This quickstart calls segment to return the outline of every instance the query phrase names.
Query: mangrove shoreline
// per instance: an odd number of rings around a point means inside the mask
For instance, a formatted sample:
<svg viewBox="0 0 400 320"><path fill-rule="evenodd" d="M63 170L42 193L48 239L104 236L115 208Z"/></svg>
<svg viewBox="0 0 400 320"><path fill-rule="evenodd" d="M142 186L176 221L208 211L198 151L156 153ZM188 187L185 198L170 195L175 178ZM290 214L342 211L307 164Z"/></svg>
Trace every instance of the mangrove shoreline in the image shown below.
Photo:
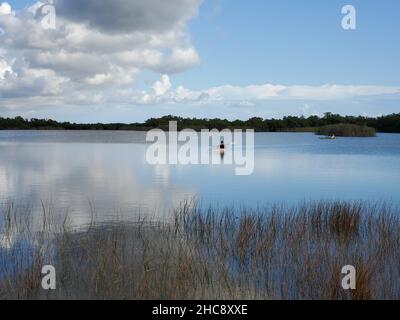
<svg viewBox="0 0 400 320"><path fill-rule="evenodd" d="M327 113L322 117L317 116L303 117L288 116L281 119L264 119L255 117L245 121L239 120L231 121L224 119L207 119L185 118L170 116L149 119L142 123L111 123L107 124L101 123L92 123L88 124L64 122L59 122L49 119L25 119L21 117L11 118L0 118L0 130L118 130L147 131L153 129L162 129L167 131L169 126L169 121L176 121L178 125L178 130L187 129L192 129L198 131L205 129L211 130L216 129L220 130L227 129L252 129L258 132L317 132L321 127L332 125L347 124L374 128L377 132L392 133L400 133L400 114L393 114L375 118L371 117L357 116L342 116L337 114Z"/></svg>

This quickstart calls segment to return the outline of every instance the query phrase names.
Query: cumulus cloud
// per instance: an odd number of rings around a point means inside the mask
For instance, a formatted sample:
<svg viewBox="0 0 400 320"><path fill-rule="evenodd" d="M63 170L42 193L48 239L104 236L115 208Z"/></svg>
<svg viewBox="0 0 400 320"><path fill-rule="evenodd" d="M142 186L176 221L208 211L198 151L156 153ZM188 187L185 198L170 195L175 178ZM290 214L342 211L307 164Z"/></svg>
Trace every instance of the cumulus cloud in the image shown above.
<svg viewBox="0 0 400 320"><path fill-rule="evenodd" d="M18 74L13 72L8 72L5 78L1 80L0 77L0 98L14 98L44 96L54 96L60 94L62 91L63 86L68 80L57 75L54 71L45 69L35 69L23 68Z"/></svg>
<svg viewBox="0 0 400 320"><path fill-rule="evenodd" d="M199 57L190 40L186 26L188 20L196 16L201 0L152 0L148 1L136 0L117 0L107 3L91 0L56 0L54 3L57 15L55 31L43 28L41 21L47 12L42 12L44 2L39 2L28 8L14 12L9 4L3 3L0 7L0 57L0 98L18 98L18 90L21 96L28 96L45 98L57 94L60 101L70 101L79 97L81 103L97 103L100 99L91 97L103 96L102 100L119 100L113 95L117 92L130 92L130 97L127 102L134 100L138 93L134 90L136 77L141 71L150 70L162 74L172 74L190 69L199 63ZM161 88L158 95L166 93ZM167 83L161 83L161 87Z"/></svg>
<svg viewBox="0 0 400 320"><path fill-rule="evenodd" d="M11 5L5 2L4 2L0 4L0 14L5 14L3 15L11 14L12 12L12 10Z"/></svg>
<svg viewBox="0 0 400 320"><path fill-rule="evenodd" d="M13 73L12 67L8 63L4 58L0 56L0 81L10 77Z"/></svg>
<svg viewBox="0 0 400 320"><path fill-rule="evenodd" d="M192 90L181 84L174 85L172 80L175 73L187 71L200 63L200 57L192 43L187 28L188 21L196 16L201 0L116 0L107 2L95 0L54 0L57 14L56 30L46 30L41 23L44 2L38 2L29 8L14 12L10 5L4 2L0 6L0 68L0 99L2 108L22 108L28 105L32 108L47 105L107 105L111 106L132 105L157 105L188 104L201 106L205 104L252 109L261 101L292 100L334 100L396 94L400 94L399 87L369 86L354 86L329 84L317 86L262 84L244 86L224 85L198 90ZM146 89L138 90L137 77L146 70L155 72L159 79Z"/></svg>
<svg viewBox="0 0 400 320"><path fill-rule="evenodd" d="M156 82L155 83L153 87L154 91L156 96L161 96L165 94L171 87L171 83L169 78L168 75L163 75L161 80Z"/></svg>
<svg viewBox="0 0 400 320"><path fill-rule="evenodd" d="M197 13L197 9L201 0L170 0L166 1L154 0L139 1L135 0L116 0L105 3L97 0L58 0L56 3L57 12L64 17L79 23L87 23L92 27L100 30L104 32L124 32L129 33L133 31L152 31L161 32L181 27L192 17Z"/></svg>

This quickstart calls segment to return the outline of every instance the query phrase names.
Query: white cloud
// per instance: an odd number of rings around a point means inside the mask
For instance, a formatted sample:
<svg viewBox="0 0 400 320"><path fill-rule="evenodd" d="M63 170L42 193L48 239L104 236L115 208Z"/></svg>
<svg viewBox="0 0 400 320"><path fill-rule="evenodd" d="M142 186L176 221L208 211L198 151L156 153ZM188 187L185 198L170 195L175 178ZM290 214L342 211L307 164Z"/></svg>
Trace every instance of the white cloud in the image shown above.
<svg viewBox="0 0 400 320"><path fill-rule="evenodd" d="M43 69L37 69L23 68L19 70L18 74L13 72L8 72L6 78L2 80L0 78L0 98L15 99L29 97L36 97L40 96L45 97L57 95L61 93L63 89L68 83L68 79L58 76L53 70Z"/></svg>
<svg viewBox="0 0 400 320"><path fill-rule="evenodd" d="M171 86L169 79L164 76L162 80L157 82L154 87L155 95L153 96L146 92L138 99L137 103L200 103L206 101L209 103L225 103L225 105L229 105L241 107L254 107L256 101L279 100L301 100L324 101L347 99L362 97L396 94L400 94L400 87L370 86L356 86L334 85L312 86L300 86L296 85L292 86L276 85L270 84L243 86L245 87L227 85L209 88L202 91L192 91L182 86L173 91L170 90ZM147 98L143 99L144 95Z"/></svg>
<svg viewBox="0 0 400 320"><path fill-rule="evenodd" d="M2 2L4 3L1 3L0 8L0 14L6 15L11 14L12 14L12 9L11 5L6 2Z"/></svg>
<svg viewBox="0 0 400 320"><path fill-rule="evenodd" d="M327 101L386 95L395 95L400 93L400 87L342 85L328 84L318 86L263 84L236 86L228 84L199 90L192 90L181 84L174 87L172 82L173 74L187 70L199 64L200 58L190 39L187 29L187 21L196 16L201 0L116 0L107 5L97 0L55 0L57 12L57 30L45 30L40 23L41 16L37 11L43 3L39 2L27 9L15 12L6 2L0 5L0 28L5 33L0 38L0 99L2 108L24 108L28 105L32 108L51 105L88 105L106 104L111 106L132 105L182 105L189 104L198 106L220 104L226 107L237 107L250 110L263 101L292 100L302 100L301 105L309 101ZM162 77L147 89L139 90L136 86L138 75L146 69L157 73Z"/></svg>
<svg viewBox="0 0 400 320"><path fill-rule="evenodd" d="M110 68L109 72L105 73L99 73L85 79L86 83L92 85L92 86L111 85L123 86L133 84L135 74L139 71L132 69L128 72L122 68L113 64Z"/></svg>
<svg viewBox="0 0 400 320"><path fill-rule="evenodd" d="M4 58L0 56L0 81L3 80L5 80L5 78L10 76L14 73L13 72L12 68Z"/></svg>
<svg viewBox="0 0 400 320"><path fill-rule="evenodd" d="M147 1L137 0L116 0L107 5L96 0L56 0L55 4L57 13L57 30L47 30L42 27L40 9L43 3L38 2L29 8L11 14L11 7L5 3L1 4L0 15L0 51L3 56L0 61L0 99L18 99L18 92L21 97L41 97L41 102L47 98L53 102L56 93L59 102L73 100L84 103L96 103L100 101L121 101L116 92L130 92L130 96L124 95L126 104L135 100L139 93L135 92L134 88L136 77L141 71L150 70L161 74L181 72L191 68L199 63L199 56L191 43L186 27L187 21L195 16L201 0L151 0ZM164 77L162 81L155 86L156 96L162 96L171 88L169 78ZM3 83L5 76L9 77L7 83ZM101 96L102 100L88 98ZM13 106L17 105L18 101L12 101Z"/></svg>
<svg viewBox="0 0 400 320"><path fill-rule="evenodd" d="M262 85L253 85L244 87L230 86L229 85L211 88L206 91L213 100L259 100L282 99L290 99L323 100L330 100L351 98L363 96L369 96L400 93L400 87L368 86L325 85L321 86L297 86L299 85L290 86L267 84Z"/></svg>
<svg viewBox="0 0 400 320"><path fill-rule="evenodd" d="M174 48L171 55L167 58L166 62L166 66L165 70L168 72L184 71L183 70L191 68L193 66L198 64L200 59L195 49L190 47L185 48Z"/></svg>
<svg viewBox="0 0 400 320"><path fill-rule="evenodd" d="M342 99L366 96L370 96L392 94L396 94L400 93L400 87L371 86L333 85L328 84L321 86L294 86L286 87L282 94L283 96L291 98L302 99L323 100Z"/></svg>
<svg viewBox="0 0 400 320"><path fill-rule="evenodd" d="M95 86L104 84L108 82L112 81L112 75L110 74L97 74L94 76L86 79L86 82L91 85L95 85Z"/></svg>
<svg viewBox="0 0 400 320"><path fill-rule="evenodd" d="M163 75L160 81L155 82L153 87L155 95L158 96L162 96L166 94L171 87L171 83L168 75Z"/></svg>

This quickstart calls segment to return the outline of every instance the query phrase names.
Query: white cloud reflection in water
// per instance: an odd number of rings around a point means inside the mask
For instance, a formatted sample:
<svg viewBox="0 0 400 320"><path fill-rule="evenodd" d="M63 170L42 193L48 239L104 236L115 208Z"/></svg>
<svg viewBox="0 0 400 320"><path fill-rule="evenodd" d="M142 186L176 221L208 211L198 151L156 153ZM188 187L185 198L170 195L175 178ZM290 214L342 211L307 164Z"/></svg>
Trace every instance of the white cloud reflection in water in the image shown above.
<svg viewBox="0 0 400 320"><path fill-rule="evenodd" d="M6 132L0 132L0 200L3 204L9 201L31 207L37 212L41 211L41 201L61 212L68 211L71 224L76 226L88 223L91 218L91 204L95 209L98 219L103 220L118 216L128 220L138 214L160 218L165 217L184 200L199 199L203 205L242 205L254 207L277 202L295 203L306 200L336 199L351 200L388 200L400 201L400 192L397 184L400 179L400 135L381 135L377 138L367 139L339 139L335 141L322 141L312 134L256 134L255 161L255 173L250 176L236 177L233 166L198 165L192 166L151 166L146 163L145 154L144 133L120 132ZM0 240L6 246L8 240Z"/></svg>

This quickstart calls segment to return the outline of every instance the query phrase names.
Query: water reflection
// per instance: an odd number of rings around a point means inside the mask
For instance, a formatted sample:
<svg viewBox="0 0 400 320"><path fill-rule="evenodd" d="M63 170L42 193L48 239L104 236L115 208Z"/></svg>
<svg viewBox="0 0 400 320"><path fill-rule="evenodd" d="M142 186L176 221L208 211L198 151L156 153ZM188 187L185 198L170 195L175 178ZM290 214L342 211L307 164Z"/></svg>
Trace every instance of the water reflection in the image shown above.
<svg viewBox="0 0 400 320"><path fill-rule="evenodd" d="M255 171L252 176L235 176L234 165L203 165L151 166L146 163L145 154L144 134L131 132L8 132L0 132L0 199L3 203L9 201L26 204L40 211L41 207L40 201L51 202L58 208L69 212L74 224L83 224L91 219L89 203L94 203L99 217L104 220L116 214L123 217L131 217L132 213L165 215L169 209L178 206L182 201L196 197L205 205L236 205L257 206L272 202L284 202L295 203L299 201L329 199L400 200L400 192L397 184L400 179L400 135L381 135L375 139L338 139L334 141L322 141L311 134L256 134ZM224 162L225 153L218 150L221 162ZM7 245L7 239L0 239L1 244Z"/></svg>
<svg viewBox="0 0 400 320"><path fill-rule="evenodd" d="M193 197L195 193L190 188L171 183L169 179L171 170L168 166L156 167L146 166L143 156L145 145L81 144L48 143L40 144L25 144L8 145L2 149L0 164L0 194L3 202L8 200L16 203L33 204L37 210L41 210L40 201L51 202L58 208L68 212L76 224L88 222L91 217L88 213L90 202L95 204L97 213L105 219L110 215L117 214L124 216L130 215L133 211L143 214L164 214L159 209L178 206L184 199Z"/></svg>
<svg viewBox="0 0 400 320"><path fill-rule="evenodd" d="M223 162L225 155L225 150L221 149L220 152L221 162Z"/></svg>

